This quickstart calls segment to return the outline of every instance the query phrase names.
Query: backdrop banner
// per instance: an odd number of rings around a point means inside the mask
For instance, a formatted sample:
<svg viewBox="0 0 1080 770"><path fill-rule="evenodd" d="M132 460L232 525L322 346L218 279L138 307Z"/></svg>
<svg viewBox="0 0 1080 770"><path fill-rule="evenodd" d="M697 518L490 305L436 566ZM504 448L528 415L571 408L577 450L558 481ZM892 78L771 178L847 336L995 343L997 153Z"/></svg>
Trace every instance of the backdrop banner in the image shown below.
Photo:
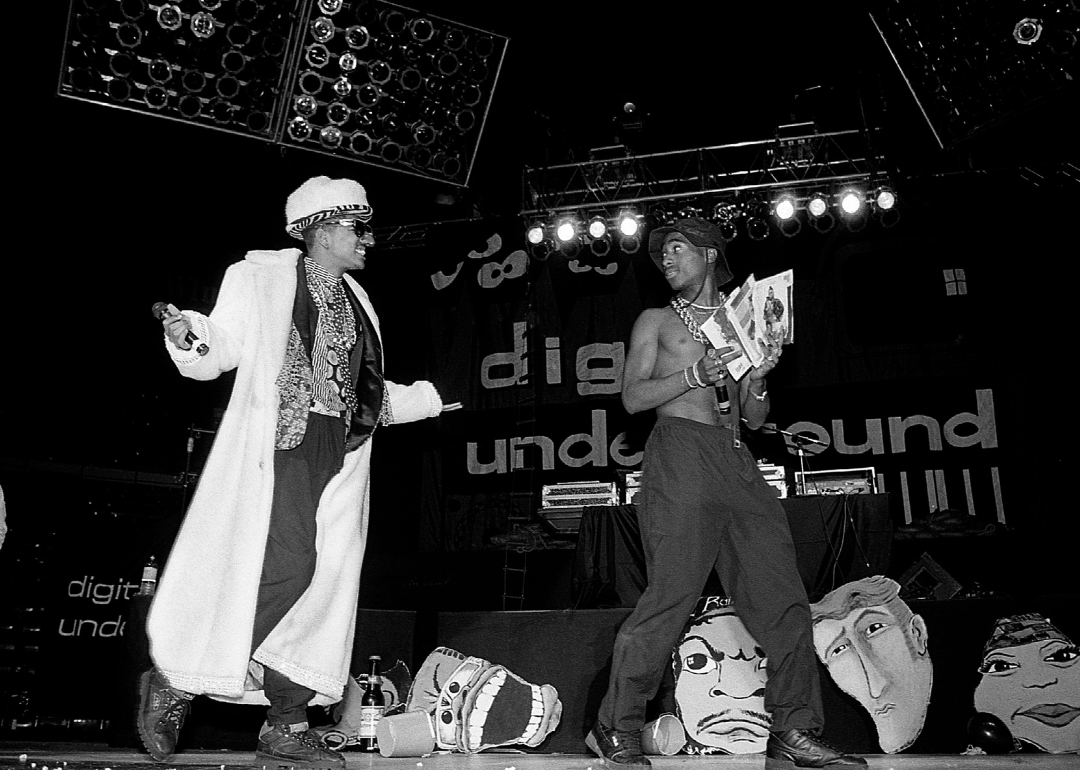
<svg viewBox="0 0 1080 770"><path fill-rule="evenodd" d="M469 550L505 547L508 537L522 537L528 526L511 519L536 518L541 485L566 481L614 481L616 471L638 469L653 414L628 415L620 402L623 368L633 323L644 308L663 306L670 292L643 249L628 255L615 245L602 257L584 247L573 257L557 252L544 261L531 258L524 248L519 219L448 225L434 231L416 259L430 266L424 296L427 373L448 399L463 401L464 410L444 415L435 434L435 458L424 480L423 550ZM891 492L898 525L912 525L944 511L962 515L964 523L994 527L1006 522L1009 479L1002 449L1010 437L1004 407L980 369L926 383L887 376L887 371L903 370L912 348L892 325L868 316L865 323L879 327L888 346L873 351L880 380L852 366L867 331L842 312L824 313L820 309L838 298L795 267L796 340L768 384L774 402L769 427L746 435L757 458L786 466L792 492L795 471L873 467L881 491ZM854 299L837 309L866 314L867 298L859 277L875 284L883 280L882 272L853 269L883 256L865 245L839 250ZM807 444L801 457L796 443L773 429L802 434L822 443ZM946 290L937 284L911 293L935 308L929 297ZM925 347L940 354L938 339L916 323ZM753 266L761 276L774 272L770 263ZM735 263L736 281L751 272ZM930 282L933 271L922 271L917 278ZM559 545L540 532L543 545Z"/></svg>

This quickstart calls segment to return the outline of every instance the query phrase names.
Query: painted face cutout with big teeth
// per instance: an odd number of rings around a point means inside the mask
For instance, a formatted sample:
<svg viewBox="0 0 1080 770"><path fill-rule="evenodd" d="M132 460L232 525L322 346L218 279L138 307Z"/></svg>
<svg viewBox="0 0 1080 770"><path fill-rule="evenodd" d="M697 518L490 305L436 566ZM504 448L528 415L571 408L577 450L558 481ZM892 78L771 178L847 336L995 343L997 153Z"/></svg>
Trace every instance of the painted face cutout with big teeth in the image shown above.
<svg viewBox="0 0 1080 770"><path fill-rule="evenodd" d="M421 710L431 714L438 747L471 753L496 746L516 744L538 746L559 723L562 707L557 691L549 684L537 685L527 682L504 667L479 658L465 656L450 648L437 648L425 660L410 692L406 711Z"/></svg>

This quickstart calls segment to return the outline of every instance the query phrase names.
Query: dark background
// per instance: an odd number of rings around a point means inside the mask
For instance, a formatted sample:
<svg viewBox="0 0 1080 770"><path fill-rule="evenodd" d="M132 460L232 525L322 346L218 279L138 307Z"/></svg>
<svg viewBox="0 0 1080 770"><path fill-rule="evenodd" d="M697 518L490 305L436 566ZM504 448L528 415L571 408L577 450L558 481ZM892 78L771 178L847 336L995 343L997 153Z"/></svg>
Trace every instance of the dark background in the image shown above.
<svg viewBox="0 0 1080 770"><path fill-rule="evenodd" d="M964 583L985 582L1000 592L1050 594L1076 592L1074 504L1072 391L1067 374L1075 323L1067 272L1075 258L1076 187L1053 183L1053 169L1077 156L1067 115L1076 94L1034 107L957 147L941 151L859 3L833 3L811 12L805 5L696 4L671 12L619 10L598 1L529 11L509 3L423 3L413 6L511 38L468 191L370 166L56 96L67 9L63 2L11 8L18 68L9 97L8 249L0 289L7 326L0 404L0 482L6 493L11 532L0 556L5 585L26 587L1 606L12 651L32 648L36 590L43 590L69 547L104 518L131 537L110 554L108 579L134 578L149 552L162 559L183 506L183 491L170 482L184 470L190 428L212 429L232 382L197 383L177 376L148 308L159 300L208 311L224 268L250 249L293 246L283 231L284 197L305 179L318 174L355 177L367 187L378 226L513 215L521 209L521 168L585 159L589 148L615 143L612 115L629 98L647 114L645 131L632 145L640 153L769 138L778 124L812 118L823 131L881 125L884 151L903 205L897 228L732 244L730 255L737 274L782 269L797 260L814 287L806 312L835 317L835 338L801 341L774 387L804 401L823 389L857 398L863 383L909 387L915 403L960 379L992 384L1010 423L1010 462L1018 469L1025 494L1013 497L1009 538L937 544ZM414 425L386 432L376 455L372 526L361 600L364 607L485 610L499 608L502 554L467 559L418 552L421 471L416 448L430 438L431 426ZM388 373L401 383L429 375L423 313L414 306L440 253L375 252L359 279L371 294L383 325ZM564 607L572 595L564 558L534 555L536 608ZM949 264L967 269L971 295L962 311L934 307L928 278ZM881 261L848 266L837 253L867 243ZM875 308L840 303L837 299L871 285L878 293ZM1050 170L1050 184L1025 181L1024 166ZM194 458L205 454L207 435L197 434ZM913 561L920 549L910 545L893 552ZM642 275L662 302L664 285ZM58 665L38 656L38 668Z"/></svg>

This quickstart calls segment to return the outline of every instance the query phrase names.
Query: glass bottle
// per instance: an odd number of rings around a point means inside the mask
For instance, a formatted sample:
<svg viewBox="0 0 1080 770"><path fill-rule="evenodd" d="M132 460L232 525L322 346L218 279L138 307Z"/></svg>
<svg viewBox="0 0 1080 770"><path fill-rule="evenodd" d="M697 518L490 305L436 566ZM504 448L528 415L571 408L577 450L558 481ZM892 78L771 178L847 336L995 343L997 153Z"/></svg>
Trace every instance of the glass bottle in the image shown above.
<svg viewBox="0 0 1080 770"><path fill-rule="evenodd" d="M359 732L359 750L367 752L378 752L378 742L376 736L376 727L385 710L385 700L381 686L382 681L378 671L378 667L381 660L381 656L369 656L370 667L365 692L361 700L361 718Z"/></svg>

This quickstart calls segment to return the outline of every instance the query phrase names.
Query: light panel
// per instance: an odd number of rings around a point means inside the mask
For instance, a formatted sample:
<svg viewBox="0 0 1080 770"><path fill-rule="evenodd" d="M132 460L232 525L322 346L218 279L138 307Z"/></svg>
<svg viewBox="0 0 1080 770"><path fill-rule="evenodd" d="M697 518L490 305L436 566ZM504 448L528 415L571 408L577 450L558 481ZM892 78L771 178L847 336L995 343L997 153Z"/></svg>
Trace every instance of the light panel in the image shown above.
<svg viewBox="0 0 1080 770"><path fill-rule="evenodd" d="M176 0L153 6L144 0L72 0L57 94L222 130L467 186L508 41L505 37L379 0L282 0Z"/></svg>
<svg viewBox="0 0 1080 770"><path fill-rule="evenodd" d="M198 4L175 2L152 6L142 0L74 0L71 6L58 92L62 96L172 119L272 141L278 89L286 71L290 38L296 33L302 1L263 4L252 0Z"/></svg>

